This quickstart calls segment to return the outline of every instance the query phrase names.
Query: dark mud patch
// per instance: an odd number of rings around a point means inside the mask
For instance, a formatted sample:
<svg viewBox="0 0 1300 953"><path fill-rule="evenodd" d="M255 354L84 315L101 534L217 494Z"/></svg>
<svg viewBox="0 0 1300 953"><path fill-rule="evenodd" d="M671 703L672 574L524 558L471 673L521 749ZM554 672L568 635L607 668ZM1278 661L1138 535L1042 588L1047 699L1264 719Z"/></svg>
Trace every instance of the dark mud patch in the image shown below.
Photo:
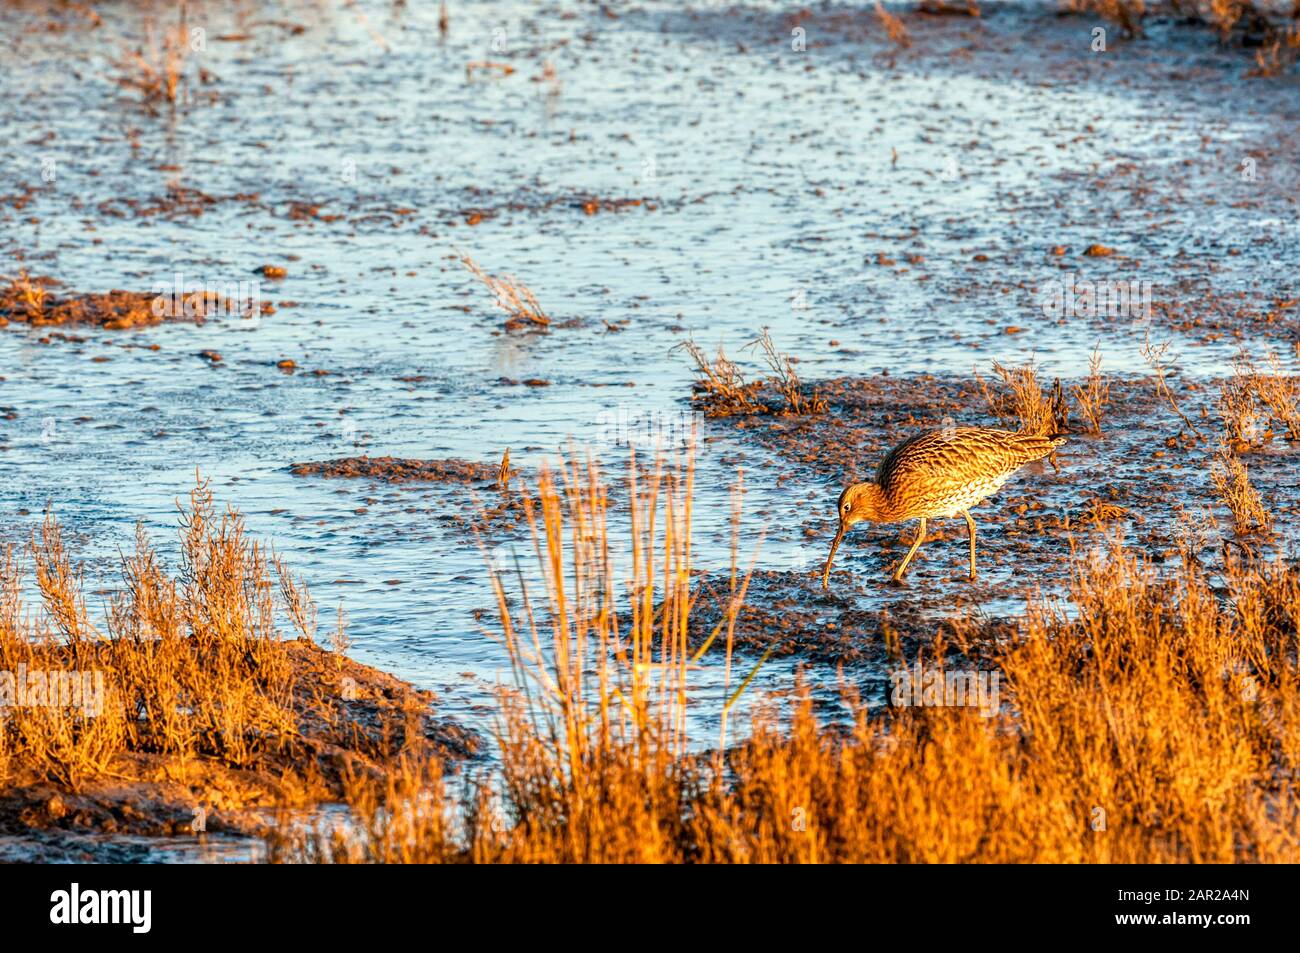
<svg viewBox="0 0 1300 953"><path fill-rule="evenodd" d="M289 469L295 476L362 480L393 484L435 484L472 490L471 494L461 497L457 511L440 512L436 519L470 533L489 534L519 526L528 517L525 497L509 487L519 487L520 469L510 468L506 487L502 486L502 467L458 459L434 460L361 456L314 462L294 463Z"/></svg>
<svg viewBox="0 0 1300 953"><path fill-rule="evenodd" d="M839 590L823 591L819 571L799 572L757 570L751 575L747 596L737 614L732 634L734 649L749 656L771 652L772 657L797 657L817 662L882 665L900 650L911 656L937 638L956 638L958 624L933 612L936 607L924 600L904 602L884 611L865 607ZM716 629L719 633L709 650L724 651L727 643L726 601L706 597L691 618L693 644L700 647ZM982 620L980 637L990 643L1014 631L1014 624L1003 620ZM945 601L949 609L976 608L968 593L958 593Z"/></svg>
<svg viewBox="0 0 1300 953"><path fill-rule="evenodd" d="M591 216L601 213L617 213L640 209L647 212L658 211L660 202L648 196L632 197L608 197L588 192L578 192L556 195L524 189L508 196L501 196L490 190L471 187L464 191L461 206L441 212L440 217L444 224L473 226L511 214L547 214L566 211Z"/></svg>
<svg viewBox="0 0 1300 953"><path fill-rule="evenodd" d="M85 780L74 787L24 775L21 766L0 793L0 837L14 837L29 845L26 860L138 860L167 847L169 840L191 840L198 830L217 836L257 837L265 830L272 810L289 802L307 809L342 798L345 773L382 774L391 754L400 749L419 750L448 762L473 758L480 748L478 735L431 712L435 697L390 675L300 639L282 643L293 670L296 731L246 765L234 765L211 755L189 757L136 751L121 753L103 776ZM109 834L117 843L97 838Z"/></svg>
<svg viewBox="0 0 1300 953"><path fill-rule="evenodd" d="M197 189L172 184L163 194L143 198L117 197L101 202L98 206L99 213L107 218L146 218L159 217L177 220L192 219L224 204L246 205L255 208L261 207L258 193L240 193L223 196L214 196Z"/></svg>
<svg viewBox="0 0 1300 953"><path fill-rule="evenodd" d="M428 482L470 485L485 485L497 481L499 467L459 459L425 460L404 458L359 456L325 461L296 463L290 465L290 472L297 476L311 476L329 478L364 479L391 483Z"/></svg>

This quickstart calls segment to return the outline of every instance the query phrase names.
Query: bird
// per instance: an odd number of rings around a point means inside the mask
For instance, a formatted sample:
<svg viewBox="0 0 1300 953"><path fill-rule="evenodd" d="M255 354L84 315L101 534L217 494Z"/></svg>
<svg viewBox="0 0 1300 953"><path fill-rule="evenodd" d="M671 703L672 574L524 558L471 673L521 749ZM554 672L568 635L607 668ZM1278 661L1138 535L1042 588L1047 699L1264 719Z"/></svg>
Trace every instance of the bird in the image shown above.
<svg viewBox="0 0 1300 953"><path fill-rule="evenodd" d="M841 492L837 505L839 525L822 576L823 589L829 589L829 575L836 550L848 530L858 522L888 523L919 519L919 531L904 560L892 576L895 582L901 582L910 562L926 537L927 520L962 515L968 524L970 543L970 579L976 579L976 527L969 510L997 492L1017 470L1027 463L1050 456L1055 467L1054 451L1066 441L1060 435L1046 436L981 427L947 427L922 431L894 447L881 461L874 480L851 484Z"/></svg>

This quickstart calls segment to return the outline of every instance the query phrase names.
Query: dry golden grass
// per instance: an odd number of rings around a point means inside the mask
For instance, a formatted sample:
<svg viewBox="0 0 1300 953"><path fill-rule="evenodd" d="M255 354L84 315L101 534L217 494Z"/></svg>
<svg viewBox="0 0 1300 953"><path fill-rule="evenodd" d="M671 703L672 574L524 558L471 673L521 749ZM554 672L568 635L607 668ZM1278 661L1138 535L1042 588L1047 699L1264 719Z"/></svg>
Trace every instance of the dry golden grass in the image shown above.
<svg viewBox="0 0 1300 953"><path fill-rule="evenodd" d="M48 294L47 285L39 280L33 281L24 269L17 277L0 276L0 280L6 281L9 285L0 291L0 311L11 317L34 325L43 323L46 316L45 305Z"/></svg>
<svg viewBox="0 0 1300 953"><path fill-rule="evenodd" d="M1247 12L1253 10L1253 4L1248 0L1209 0L1203 4L1209 19L1222 38L1226 39Z"/></svg>
<svg viewBox="0 0 1300 953"><path fill-rule="evenodd" d="M511 479L513 472L510 465L509 447L504 452L498 468L496 482L499 492L505 494L509 492Z"/></svg>
<svg viewBox="0 0 1300 953"><path fill-rule="evenodd" d="M1231 513L1235 530L1240 535L1250 535L1269 532L1272 524L1272 519L1258 492L1251 483L1246 466L1238 456L1230 450L1225 449L1216 455L1211 464L1211 477L1216 489Z"/></svg>
<svg viewBox="0 0 1300 953"><path fill-rule="evenodd" d="M1221 387L1217 407L1224 431L1224 438L1228 447L1238 452L1261 447L1266 439L1266 431L1257 408L1249 378L1239 373L1234 377L1225 381Z"/></svg>
<svg viewBox="0 0 1300 953"><path fill-rule="evenodd" d="M632 578L622 591L612 585L604 487L594 464L569 463L558 482L539 493L534 525L536 551L549 583L541 606L505 597L506 580L494 576L505 642L515 663L514 690L501 693L497 737L499 767L468 781L454 804L435 763L407 760L388 773L395 780L358 785L348 793L352 820L343 829L284 823L272 840L275 860L466 862L1294 862L1300 859L1300 802L1289 779L1300 757L1300 570L1281 562L1228 560L1212 580L1185 541L1179 570L1163 572L1114 540L1076 559L1068 613L1057 603L1034 597L1015 637L993 640L973 617L959 624L950 644L938 636L910 659L938 669L962 664L953 649L1000 678L1002 705L987 718L975 707L892 707L874 715L846 689L847 723L819 723L806 690L788 715L757 705L740 743L686 736L689 668L701 650L689 644L686 620L701 593L689 570L689 470L643 473L631 526ZM725 598L732 621L747 584L734 559Z"/></svg>
<svg viewBox="0 0 1300 953"><path fill-rule="evenodd" d="M994 360L993 369L1003 385L994 393L977 370L974 376L991 413L1008 425L1016 427L1020 432L1037 435L1051 436L1068 431L1068 410L1059 379L1055 381L1050 394L1045 396L1037 379L1035 365L1031 362L1019 367L1007 368Z"/></svg>
<svg viewBox="0 0 1300 953"><path fill-rule="evenodd" d="M1173 358L1169 353L1170 342L1166 341L1157 345L1151 338L1149 332L1139 350L1144 360L1151 368L1155 376L1155 385L1157 394L1164 398L1186 428L1199 439L1203 439L1204 435L1188 416L1182 410L1169 384L1169 377L1173 367Z"/></svg>
<svg viewBox="0 0 1300 953"><path fill-rule="evenodd" d="M721 342L714 358L710 359L699 345L690 338L677 345L688 354L695 366L698 376L694 386L694 399L703 406L707 416L729 416L765 413L768 408L757 399L762 382L747 382L741 367L727 357Z"/></svg>
<svg viewBox="0 0 1300 953"><path fill-rule="evenodd" d="M1271 78L1281 76L1300 59L1300 27L1293 23L1289 27L1271 30L1269 39L1255 52L1256 65L1247 75Z"/></svg>
<svg viewBox="0 0 1300 953"><path fill-rule="evenodd" d="M911 38L905 26L899 17L885 9L880 0L874 0L875 12L877 17L883 26L891 43L900 48L908 48L911 44Z"/></svg>
<svg viewBox="0 0 1300 953"><path fill-rule="evenodd" d="M1261 371L1243 354L1244 367L1239 367L1239 374L1245 377L1249 387L1261 408L1266 408L1272 421L1280 425L1290 440L1300 440L1300 387L1295 376L1285 373L1278 355L1274 350L1267 354L1268 371Z"/></svg>
<svg viewBox="0 0 1300 953"><path fill-rule="evenodd" d="M1222 44L1233 42L1254 48L1254 66L1245 75L1256 77L1278 77L1300 60L1300 10L1292 2L1290 10L1280 9L1278 3L1257 3L1252 0L1171 0L1169 7L1178 17L1212 26ZM1143 37L1142 23L1147 11L1145 0L1060 0L1061 9L1072 13L1093 14L1120 26L1127 37Z"/></svg>
<svg viewBox="0 0 1300 953"><path fill-rule="evenodd" d="M1146 14L1145 0L1065 0L1065 7L1073 12L1084 13L1093 13L1121 27L1127 37L1139 37L1143 36L1142 21Z"/></svg>
<svg viewBox="0 0 1300 953"><path fill-rule="evenodd" d="M497 305L511 315L505 326L507 330L532 329L546 329L550 324L550 319L544 312L532 291L511 275L494 276L486 272L469 256L458 251L457 255L462 264L493 293Z"/></svg>
<svg viewBox="0 0 1300 953"><path fill-rule="evenodd" d="M688 339L675 347L686 351L695 366L698 376L694 386L693 400L703 406L706 416L719 417L776 413L782 416L800 416L821 414L827 410L828 404L815 389L811 395L806 394L794 366L796 359L778 351L767 330L763 329L759 337L745 346L746 351L759 349L771 372L766 378L748 382L741 367L727 357L721 343L714 358L710 359L695 341ZM774 407L763 400L765 391L768 397L781 398Z"/></svg>
<svg viewBox="0 0 1300 953"><path fill-rule="evenodd" d="M1102 363L1099 345L1090 356L1089 365L1089 375L1082 386L1077 385L1072 388L1078 410L1085 423L1088 432L1098 434L1102 432L1101 422L1109 399L1110 386L1109 381L1101 372Z"/></svg>
<svg viewBox="0 0 1300 953"><path fill-rule="evenodd" d="M1255 48L1255 65L1245 75L1253 77L1279 77L1300 59L1300 12L1293 2L1290 11L1279 10L1277 4L1258 4L1250 0L1197 0L1185 14L1199 17L1212 24L1222 42L1246 42Z"/></svg>
<svg viewBox="0 0 1300 953"><path fill-rule="evenodd" d="M351 807L349 824L306 819L285 809L279 813L277 830L267 841L269 862L344 863L429 863L454 861L457 855L450 849L452 824L450 819L441 763L435 759L420 758L404 753L397 755L384 775L347 770L343 784L346 801Z"/></svg>
<svg viewBox="0 0 1300 953"><path fill-rule="evenodd" d="M767 383L778 392L785 402L783 414L800 416L824 413L828 405L815 389L811 397L803 394L803 387L794 367L794 359L776 349L768 331L765 327L757 340L749 346L761 348L764 359L773 373Z"/></svg>
<svg viewBox="0 0 1300 953"><path fill-rule="evenodd" d="M1237 452L1258 449L1274 437L1273 425L1279 426L1289 440L1300 439L1300 390L1295 377L1284 372L1276 352L1270 351L1267 356L1268 370L1261 370L1243 348L1233 363L1234 376L1223 383L1217 404L1227 446Z"/></svg>
<svg viewBox="0 0 1300 953"><path fill-rule="evenodd" d="M1146 12L1145 0L1059 0L1059 5L1062 10L1077 14L1093 14L1121 27L1125 36L1132 38L1143 36L1142 21Z"/></svg>
<svg viewBox="0 0 1300 953"><path fill-rule="evenodd" d="M178 26L159 30L151 19L146 22L146 36L144 44L134 49L125 51L117 64L117 74L113 77L120 86L137 91L146 105L163 103L173 106L177 103L185 81L185 68L190 47L187 27L183 20Z"/></svg>
<svg viewBox="0 0 1300 953"><path fill-rule="evenodd" d="M333 659L309 643L317 629L316 606L306 588L247 534L242 518L234 510L218 511L205 482L198 485L181 511L180 560L175 574L165 571L143 529L137 530L134 550L121 558L120 581L98 625L86 607L81 570L67 551L59 524L50 515L22 551L12 545L0 552L0 794L50 784L79 796L92 813L127 785L139 785L141 799L157 798L159 816L178 809L173 783L201 795L210 782L219 789L229 825L257 827L257 820L234 815L276 793L296 805L340 792L338 758L379 775L396 750L433 752L432 737L423 718L430 700L394 679L342 658L348 645L342 609L332 638ZM20 673L68 686L57 695L16 694ZM28 578L40 601L29 608L21 597ZM281 638L284 622L302 639ZM73 685L97 686L90 694L73 693Z"/></svg>
<svg viewBox="0 0 1300 953"><path fill-rule="evenodd" d="M91 718L82 707L38 706L13 708L0 730L0 751L19 761L25 772L76 788L83 780L103 773L116 755L132 750L187 757L209 754L232 766L247 766L262 752L296 735L296 720L291 710L292 672L276 632L272 579L261 548L246 540L242 520L234 513L216 514L206 486L198 487L183 518L181 571L175 579L163 573L143 529L137 531L135 552L122 558L123 591L114 597L107 611L107 631L102 631L90 620L82 593L81 573L66 551L58 522L48 516L29 548L42 606L34 619L25 619L18 597L22 568L11 546L2 567L5 600L0 630L0 671L100 672L106 679L106 708Z"/></svg>

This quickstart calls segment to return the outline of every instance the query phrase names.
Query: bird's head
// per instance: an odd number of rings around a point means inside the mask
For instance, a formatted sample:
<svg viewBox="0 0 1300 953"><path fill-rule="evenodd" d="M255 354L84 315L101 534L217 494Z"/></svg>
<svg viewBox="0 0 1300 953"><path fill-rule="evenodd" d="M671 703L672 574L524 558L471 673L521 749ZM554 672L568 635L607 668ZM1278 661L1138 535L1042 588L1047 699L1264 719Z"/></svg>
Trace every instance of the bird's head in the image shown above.
<svg viewBox="0 0 1300 953"><path fill-rule="evenodd" d="M884 520L884 497L878 484L870 481L849 486L840 495L837 506L838 520L838 528L823 573L823 589L828 588L829 573L836 550L848 530L855 524L864 521L879 522Z"/></svg>

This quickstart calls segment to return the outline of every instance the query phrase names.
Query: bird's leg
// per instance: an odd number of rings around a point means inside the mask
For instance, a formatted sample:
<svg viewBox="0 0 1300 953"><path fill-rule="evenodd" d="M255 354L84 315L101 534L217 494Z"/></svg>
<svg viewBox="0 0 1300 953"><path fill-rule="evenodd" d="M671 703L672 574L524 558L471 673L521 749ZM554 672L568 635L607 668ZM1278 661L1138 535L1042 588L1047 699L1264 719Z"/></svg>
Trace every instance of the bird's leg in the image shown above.
<svg viewBox="0 0 1300 953"><path fill-rule="evenodd" d="M926 535L926 518L922 517L920 520L919 529L914 542L902 563L896 571L893 577L895 581L901 581L904 574L910 562L924 540Z"/></svg>
<svg viewBox="0 0 1300 953"><path fill-rule="evenodd" d="M969 528L970 550L970 567L969 576L971 580L976 580L976 526L971 516L968 511L963 511L962 515L964 516Z"/></svg>

